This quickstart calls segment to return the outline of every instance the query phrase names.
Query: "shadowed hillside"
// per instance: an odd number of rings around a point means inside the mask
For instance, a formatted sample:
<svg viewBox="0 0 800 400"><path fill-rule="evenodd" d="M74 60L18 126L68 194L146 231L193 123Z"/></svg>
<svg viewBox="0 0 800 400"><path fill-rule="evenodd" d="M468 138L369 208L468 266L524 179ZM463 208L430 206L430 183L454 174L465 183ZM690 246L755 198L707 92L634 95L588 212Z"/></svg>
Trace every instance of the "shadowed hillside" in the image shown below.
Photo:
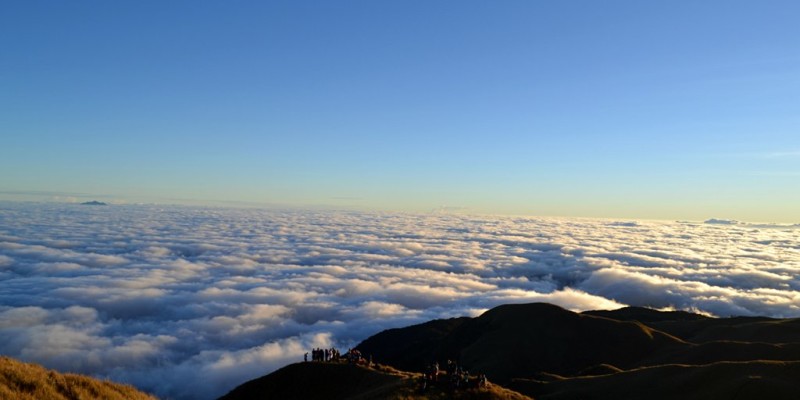
<svg viewBox="0 0 800 400"><path fill-rule="evenodd" d="M431 354L439 354L442 340L454 330L472 318L466 317L436 320L407 327L386 330L377 335L371 337L359 345L362 353L372 355L380 360L390 360L393 367L403 370L418 371L432 361Z"/></svg>
<svg viewBox="0 0 800 400"><path fill-rule="evenodd" d="M730 399L744 400L749 399L794 400L800 398L800 362L751 361L747 362L721 362L698 366L674 364L643 368L597 376L573 377L555 377L549 382L522 379L513 381L508 387L524 393L536 393L536 400L557 399L586 399L607 400L630 399L668 400L675 399L691 400Z"/></svg>
<svg viewBox="0 0 800 400"><path fill-rule="evenodd" d="M665 312L633 307L613 311L571 312L549 304L500 305L478 317L455 324L431 323L380 333L362 342L357 349L383 363L418 371L434 361L454 360L473 372L485 372L489 379L536 398L600 398L629 399L642 398L647 391L659 387L660 393L648 398L683 398L689 390L700 398L753 398L759 391L778 397L800 392L800 374L796 363L800 360L800 320L752 317L712 318L685 312ZM426 329L440 328L430 336L423 346L414 346ZM733 393L728 385L738 385L746 388ZM394 359L395 349L403 349L402 357ZM406 328L413 340L403 339ZM678 387L665 382L684 382ZM440 330L451 325L450 333ZM418 366L410 365L410 360L417 360ZM651 385L654 380L664 387Z"/></svg>
<svg viewBox="0 0 800 400"><path fill-rule="evenodd" d="M573 374L602 362L620 367L636 366L641 359L669 353L689 345L681 340L636 322L625 322L586 315L577 314L549 304L528 304L499 306L457 327L442 341L441 356L454 359L471 369L483 371L494 381L505 382L514 377L527 376L543 371L566 374Z"/></svg>
<svg viewBox="0 0 800 400"><path fill-rule="evenodd" d="M783 343L800 342L800 319L777 319L762 317L748 317L712 318L684 312L665 312L635 307L627 307L618 310L608 311L589 311L582 314L600 316L625 321L640 321L654 328L695 343L726 340L731 341L739 341L775 343Z"/></svg>
<svg viewBox="0 0 800 400"><path fill-rule="evenodd" d="M665 312L633 307L612 311L572 312L550 304L536 303L499 306L477 317L437 320L404 328L387 330L369 338L356 347L360 352L385 365L373 368L342 363L314 362L295 364L242 385L221 399L228 400L257 399L547 399L800 399L800 319L742 318L712 318L685 312ZM470 376L472 384L464 387L447 383L461 376ZM480 388L473 379L484 372L491 383ZM448 370L435 372L434 362Z"/></svg>
<svg viewBox="0 0 800 400"><path fill-rule="evenodd" d="M152 400L156 398L140 392L131 386L100 380L77 374L61 374L34 364L25 363L6 357L0 357L0 399L31 400L68 400L91 399L120 400Z"/></svg>
<svg viewBox="0 0 800 400"><path fill-rule="evenodd" d="M409 348L401 360L416 359L431 362L452 359L473 370L485 372L492 381L506 382L512 378L532 375L542 371L566 374L574 374L592 366L604 363L622 367L634 367L645 357L665 356L690 345L681 340L636 322L620 321L594 316L577 314L549 304L529 304L500 306L454 327L449 334L443 336L438 346L429 345L422 347L406 346L399 329L392 333L393 348ZM393 351L386 351L384 333L380 333L359 344L358 349L389 365L401 367L391 356ZM422 326L409 327L417 337ZM418 364L416 369L424 368L424 364ZM408 364L401 364L406 368L413 369Z"/></svg>
<svg viewBox="0 0 800 400"><path fill-rule="evenodd" d="M444 385L431 387L424 391L420 390L420 375L378 366L374 368L351 364L339 363L306 362L289 365L268 375L245 383L218 400L293 400L335 400L339 399L366 400L392 399L397 400L530 400L530 398L502 387L490 384L487 388L466 389L455 391L445 390Z"/></svg>
<svg viewBox="0 0 800 400"><path fill-rule="evenodd" d="M304 363L292 364L264 377L247 382L221 398L221 400L250 399L260 398L269 399L348 399L360 394L367 394L371 393L377 396L396 391L401 387L406 375L385 373L354 365L310 362Z"/></svg>

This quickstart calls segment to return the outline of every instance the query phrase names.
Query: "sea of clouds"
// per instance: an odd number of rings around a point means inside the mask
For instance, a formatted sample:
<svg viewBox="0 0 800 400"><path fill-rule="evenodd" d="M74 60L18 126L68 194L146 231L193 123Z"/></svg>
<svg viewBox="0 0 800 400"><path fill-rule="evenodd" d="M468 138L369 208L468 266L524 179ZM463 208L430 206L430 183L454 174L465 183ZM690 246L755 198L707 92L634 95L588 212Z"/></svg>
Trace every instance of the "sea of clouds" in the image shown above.
<svg viewBox="0 0 800 400"><path fill-rule="evenodd" d="M139 206L88 206L64 204L0 203L0 353L60 370L86 373L132 384L166 399L213 399L242 383L300 359L312 348L336 346L345 349L382 330L439 318L477 314L503 303L551 302L572 310L609 309L630 305L691 310L719 316L756 315L800 318L800 228L710 220L706 223L471 216Z"/></svg>

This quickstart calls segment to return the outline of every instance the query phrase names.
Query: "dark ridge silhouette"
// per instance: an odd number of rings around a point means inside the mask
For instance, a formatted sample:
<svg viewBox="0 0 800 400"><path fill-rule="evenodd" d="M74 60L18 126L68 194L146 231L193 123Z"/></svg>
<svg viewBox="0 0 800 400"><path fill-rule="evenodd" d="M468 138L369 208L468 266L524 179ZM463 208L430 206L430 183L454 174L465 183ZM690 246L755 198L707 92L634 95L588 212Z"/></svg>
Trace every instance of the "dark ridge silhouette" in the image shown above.
<svg viewBox="0 0 800 400"><path fill-rule="evenodd" d="M598 364L600 365L593 366L579 372L577 376L590 376L605 375L617 373L622 372L623 370L612 365L608 364Z"/></svg>
<svg viewBox="0 0 800 400"><path fill-rule="evenodd" d="M556 399L560 400L573 399L613 400L628 399L669 400L677 399L688 400L730 399L741 400L795 400L800 398L800 362L749 361L747 362L720 362L704 365L683 365L675 364L647 367L596 376L574 377L563 377L549 381L540 381L525 379L516 379L509 384L509 388L525 393L535 393L536 400Z"/></svg>
<svg viewBox="0 0 800 400"><path fill-rule="evenodd" d="M455 360L470 369L486 373L490 380L503 383L515 377L530 376L543 371L561 374L573 374L595 365L605 363L625 368L637 366L641 359L658 355L666 356L677 348L688 347L689 343L636 322L614 320L596 316L577 314L550 304L536 303L498 306L480 316L457 325L440 341L439 345L415 349L402 341L402 332L392 332L393 345L401 348L411 347L402 358L432 361ZM357 346L362 353L375 355L376 359L399 368L394 359L386 358L388 354L372 346L385 341L380 333ZM417 325L414 329L415 337L423 327ZM417 370L426 364L418 364Z"/></svg>
<svg viewBox="0 0 800 400"><path fill-rule="evenodd" d="M403 382L404 376L387 373L351 364L339 364L315 362L292 364L270 374L243 384L224 396L220 400L258 399L332 399L330 400L352 398L360 394L371 393L377 395L390 393L399 389Z"/></svg>
<svg viewBox="0 0 800 400"><path fill-rule="evenodd" d="M586 311L581 314L588 315L599 316L622 321L634 320L645 323L649 323L667 321L690 321L709 320L713 318L684 311L661 311L640 307L626 307L615 310L604 310Z"/></svg>
<svg viewBox="0 0 800 400"><path fill-rule="evenodd" d="M633 307L628 307L622 309L610 311L587 311L582 314L589 315L595 315L620 320L633 320L638 321L682 339L696 343L727 340L734 341L755 341L771 343L786 343L800 341L800 319L779 319L763 317L746 317L712 318L684 312L663 312Z"/></svg>
<svg viewBox="0 0 800 400"><path fill-rule="evenodd" d="M436 361L431 355L438 354L441 341L455 329L465 322L472 319L468 317L434 320L424 323L403 328L392 329L386 330L363 341L358 347L362 354L371 355L377 360L391 360L391 365L396 368L409 371L420 371L426 365Z"/></svg>
<svg viewBox="0 0 800 400"><path fill-rule="evenodd" d="M483 371L494 381L505 382L514 377L527 376L543 371L561 374L575 374L584 369L602 363L610 364L624 368L635 366L641 359L673 351L688 344L679 339L636 322L623 322L605 318L574 313L553 305L538 303L499 306L468 322L455 329L442 343L443 355L456 359L466 367Z"/></svg>
<svg viewBox="0 0 800 400"><path fill-rule="evenodd" d="M344 399L359 400L446 400L531 400L530 398L505 388L490 384L487 388L477 388L454 391L444 390L444 386L430 388L422 393L419 388L420 374L409 373L382 366L369 367L353 364L333 362L304 362L290 365L263 377L248 382L239 386L218 400L340 400Z"/></svg>
<svg viewBox="0 0 800 400"><path fill-rule="evenodd" d="M459 318L433 321L408 327L388 330L372 336L356 347L363 355L372 355L375 361L406 372L384 367L378 370L350 365L327 364L291 366L270 375L248 383L231 393L272 393L265 397L225 397L226 400L250 398L350 398L357 399L520 398L520 393L538 399L800 399L800 320L756 317L715 318L679 311L665 312L635 307L611 311L572 312L550 304L535 303L498 306L475 318ZM419 394L413 381L435 361L443 368L448 359L454 361L473 375L486 374L493 389L480 392L448 392ZM316 397L301 382L316 382L323 387L338 386L335 391Z"/></svg>

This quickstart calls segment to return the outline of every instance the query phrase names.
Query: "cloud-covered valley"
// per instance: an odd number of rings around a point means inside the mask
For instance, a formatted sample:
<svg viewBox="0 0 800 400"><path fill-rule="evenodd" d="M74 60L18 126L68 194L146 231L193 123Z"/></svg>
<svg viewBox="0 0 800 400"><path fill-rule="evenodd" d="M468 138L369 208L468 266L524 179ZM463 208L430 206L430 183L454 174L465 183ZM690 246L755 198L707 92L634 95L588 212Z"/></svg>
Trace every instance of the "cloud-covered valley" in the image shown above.
<svg viewBox="0 0 800 400"><path fill-rule="evenodd" d="M800 227L792 226L704 223L305 211L281 211L141 206L92 207L75 205L0 203L0 353L65 371L87 373L132 384L168 399L213 399L241 383L299 359L312 348L335 345L344 349L381 330L438 318L476 314L502 303L546 301L574 310L605 309L631 305L692 310L720 316L741 315L800 317Z"/></svg>

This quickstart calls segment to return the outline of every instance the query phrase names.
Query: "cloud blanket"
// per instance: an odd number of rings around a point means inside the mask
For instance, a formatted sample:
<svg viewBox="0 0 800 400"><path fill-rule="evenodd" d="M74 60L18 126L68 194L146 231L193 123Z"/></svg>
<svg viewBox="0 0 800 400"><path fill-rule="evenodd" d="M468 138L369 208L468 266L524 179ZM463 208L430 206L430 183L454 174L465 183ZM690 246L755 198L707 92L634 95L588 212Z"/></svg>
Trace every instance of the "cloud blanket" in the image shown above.
<svg viewBox="0 0 800 400"><path fill-rule="evenodd" d="M88 207L75 205L0 203L0 353L62 370L79 372L130 383L168 399L211 399L241 383L300 359L310 348L333 346L346 348L381 330L438 318L475 314L502 303L546 301L574 310L608 309L631 305L690 310L721 316L737 315L800 316L800 230L797 226L472 216L137 206Z"/></svg>

